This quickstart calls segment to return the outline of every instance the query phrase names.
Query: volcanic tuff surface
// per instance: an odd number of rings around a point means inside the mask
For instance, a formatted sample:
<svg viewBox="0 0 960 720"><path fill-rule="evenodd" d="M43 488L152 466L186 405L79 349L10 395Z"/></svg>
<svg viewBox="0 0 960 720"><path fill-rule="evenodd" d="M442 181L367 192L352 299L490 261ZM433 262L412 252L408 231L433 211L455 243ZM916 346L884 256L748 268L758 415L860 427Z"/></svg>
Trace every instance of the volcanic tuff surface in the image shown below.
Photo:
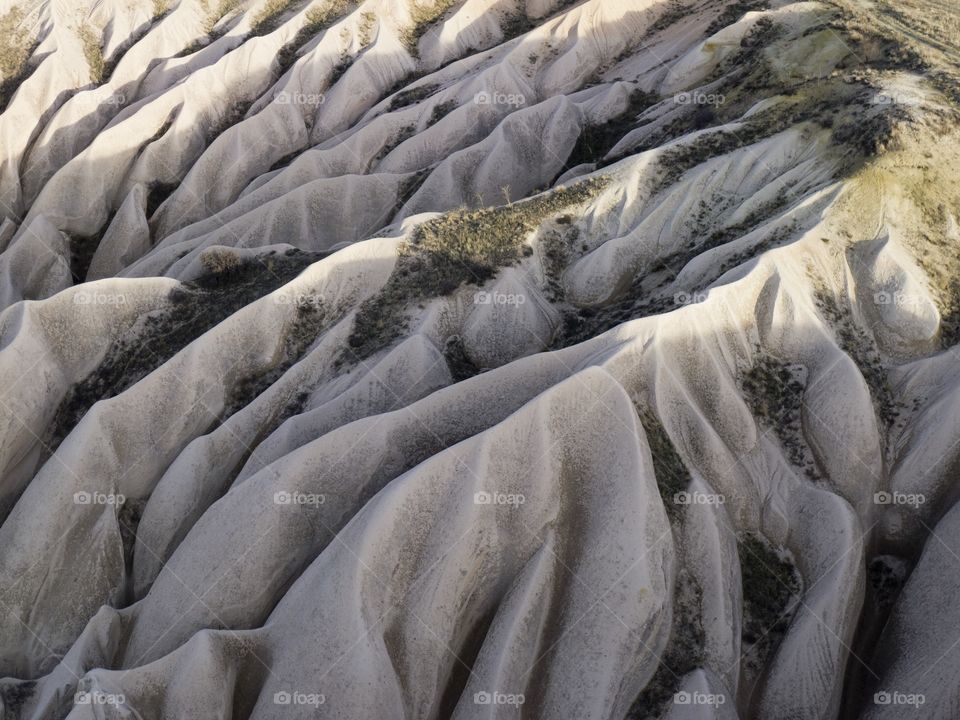
<svg viewBox="0 0 960 720"><path fill-rule="evenodd" d="M949 0L667 0L315 0L0 0L0 701L3 718L222 718L863 719L960 717L960 510L955 507L960 456L960 10Z"/></svg>

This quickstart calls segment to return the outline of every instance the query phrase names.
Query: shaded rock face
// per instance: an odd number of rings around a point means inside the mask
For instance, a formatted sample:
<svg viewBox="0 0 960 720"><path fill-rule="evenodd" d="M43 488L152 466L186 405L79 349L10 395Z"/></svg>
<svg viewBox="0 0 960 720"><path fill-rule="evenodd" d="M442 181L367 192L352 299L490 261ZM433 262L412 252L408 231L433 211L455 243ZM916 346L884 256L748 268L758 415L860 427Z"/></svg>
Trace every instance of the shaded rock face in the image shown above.
<svg viewBox="0 0 960 720"><path fill-rule="evenodd" d="M941 0L704 1L199 0L1 1L0 21L0 715L5 718L372 718L713 719L956 718L960 713L956 588L960 574L957 402L960 311L960 12Z"/></svg>

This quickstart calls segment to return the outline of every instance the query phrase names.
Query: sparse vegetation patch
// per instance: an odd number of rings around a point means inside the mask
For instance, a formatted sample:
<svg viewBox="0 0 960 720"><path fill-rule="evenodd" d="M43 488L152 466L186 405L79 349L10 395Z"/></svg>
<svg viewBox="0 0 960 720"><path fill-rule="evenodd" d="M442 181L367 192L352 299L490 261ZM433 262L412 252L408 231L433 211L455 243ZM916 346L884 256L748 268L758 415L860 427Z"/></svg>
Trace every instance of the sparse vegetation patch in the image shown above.
<svg viewBox="0 0 960 720"><path fill-rule="evenodd" d="M87 63L91 80L99 86L105 80L105 62L102 49L102 38L100 32L84 22L77 30L77 35L82 45L83 52Z"/></svg>
<svg viewBox="0 0 960 720"><path fill-rule="evenodd" d="M784 362L757 347L751 366L740 374L740 383L746 401L755 417L764 429L772 430L785 450L792 465L800 470L811 480L818 480L820 476L812 454L803 436L802 413L807 371L803 365Z"/></svg>
<svg viewBox="0 0 960 720"><path fill-rule="evenodd" d="M768 9L768 4L763 0L738 0L738 1L725 6L720 14L708 27L705 34L710 36L735 23L741 19L748 12Z"/></svg>
<svg viewBox="0 0 960 720"><path fill-rule="evenodd" d="M152 11L154 20L161 18L169 11L169 0L152 0Z"/></svg>
<svg viewBox="0 0 960 720"><path fill-rule="evenodd" d="M419 41L423 34L453 6L457 0L412 0L410 7L410 13L412 25L404 31L401 38L410 53L415 56L419 55L418 47Z"/></svg>
<svg viewBox="0 0 960 720"><path fill-rule="evenodd" d="M282 47L277 56L279 74L283 74L295 61L301 48L313 37L324 31L347 14L353 4L347 0L330 0L326 5L309 9L305 16L306 22L293 39Z"/></svg>
<svg viewBox="0 0 960 720"><path fill-rule="evenodd" d="M637 116L660 100L657 96L638 89L632 92L627 106L621 113L601 124L584 126L562 172L585 163L600 163L603 159L626 134L636 126Z"/></svg>
<svg viewBox="0 0 960 720"><path fill-rule="evenodd" d="M0 16L0 111L6 106L7 100L25 76L30 55L35 44L35 40L28 30L23 27L25 18L23 10L16 6Z"/></svg>
<svg viewBox="0 0 960 720"><path fill-rule="evenodd" d="M267 370L246 375L236 380L231 387L221 417L222 422L254 400L282 376L300 358L317 336L323 326L326 316L325 309L319 303L303 303L296 306L294 320L283 330L282 345L280 353L275 364Z"/></svg>
<svg viewBox="0 0 960 720"><path fill-rule="evenodd" d="M815 290L814 297L819 309L835 333L840 348L853 360L868 386L877 414L882 426L888 429L894 424L901 409L895 397L887 377L887 373L875 341L871 335L856 323L849 308L840 305L826 288L819 287Z"/></svg>
<svg viewBox="0 0 960 720"><path fill-rule="evenodd" d="M469 356L461 335L454 335L447 339L443 349L443 355L454 383L459 382L479 374L481 370Z"/></svg>
<svg viewBox="0 0 960 720"><path fill-rule="evenodd" d="M0 707L11 713L13 717L18 717L23 706L36 692L37 681L13 681L9 680L0 686Z"/></svg>
<svg viewBox="0 0 960 720"><path fill-rule="evenodd" d="M396 268L381 291L364 302L358 310L345 359L364 360L398 336L403 331L406 306L412 302L450 294L463 284L480 284L492 278L500 268L513 264L532 251L523 241L549 216L583 203L600 192L606 183L598 178L589 180L502 207L454 211L419 225L410 242L401 249Z"/></svg>
<svg viewBox="0 0 960 720"><path fill-rule="evenodd" d="M778 198L752 213L740 223L710 231L704 215L694 219L704 225L702 232L699 228L688 246L666 256L639 272L623 295L616 300L602 307L569 309L565 312L563 325L552 343L552 347L559 348L577 344L630 320L668 312L681 306L692 297L702 295L709 284L724 273L760 253L789 241L798 231L796 223L785 224L769 232L761 239L742 251L729 256L717 266L712 278L704 280L704 285L679 291L672 283L690 261L704 253L738 239L751 232L775 215L789 201L785 195ZM708 232L706 239L699 239Z"/></svg>
<svg viewBox="0 0 960 720"><path fill-rule="evenodd" d="M641 410L639 416L649 444L653 461L656 480L663 503L671 522L678 522L681 518L683 506L674 501L676 494L685 491L691 482L691 475L660 421L652 412Z"/></svg>
<svg viewBox="0 0 960 720"><path fill-rule="evenodd" d="M265 34L279 27L280 21L285 11L289 9L297 0L269 0L256 14L252 21L252 34L259 35Z"/></svg>
<svg viewBox="0 0 960 720"><path fill-rule="evenodd" d="M388 110L392 112L411 105L418 103L434 94L440 90L440 85L429 83L405 89L397 93L391 100L388 106Z"/></svg>
<svg viewBox="0 0 960 720"><path fill-rule="evenodd" d="M743 614L741 634L745 657L744 663L748 670L757 673L765 666L772 652L778 647L792 620L802 588L801 578L789 556L783 549L775 547L762 536L755 533L747 533L738 538L738 553L740 561L743 603Z"/></svg>
<svg viewBox="0 0 960 720"><path fill-rule="evenodd" d="M696 580L684 567L678 571L674 589L673 612L670 638L654 675L634 703L627 716L628 720L653 720L663 717L665 708L679 688L680 679L701 666L704 660L705 631L703 625L702 599L703 592Z"/></svg>
<svg viewBox="0 0 960 720"><path fill-rule="evenodd" d="M204 29L207 34L212 34L216 25L225 17L240 7L242 0L200 0L201 6L205 13L204 22Z"/></svg>
<svg viewBox="0 0 960 720"><path fill-rule="evenodd" d="M233 313L291 280L310 264L320 259L323 255L292 250L283 255L269 254L259 258L234 261L223 259L210 262L207 274L172 291L158 309L143 316L137 324L114 340L100 364L88 377L73 386L57 410L46 445L53 451L95 402L115 396L148 374L192 341Z"/></svg>

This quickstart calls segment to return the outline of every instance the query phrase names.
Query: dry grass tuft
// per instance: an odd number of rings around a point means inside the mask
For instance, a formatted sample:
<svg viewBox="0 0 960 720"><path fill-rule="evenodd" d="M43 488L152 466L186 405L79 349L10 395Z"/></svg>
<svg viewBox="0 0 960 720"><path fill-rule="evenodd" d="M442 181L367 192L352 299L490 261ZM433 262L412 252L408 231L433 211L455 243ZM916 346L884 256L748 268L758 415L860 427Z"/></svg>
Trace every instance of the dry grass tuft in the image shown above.
<svg viewBox="0 0 960 720"><path fill-rule="evenodd" d="M157 19L165 15L169 10L169 0L152 0L152 6L153 18Z"/></svg>
<svg viewBox="0 0 960 720"><path fill-rule="evenodd" d="M204 25L205 29L208 34L212 33L218 22L234 11L242 4L242 0L201 0L201 5L205 13Z"/></svg>
<svg viewBox="0 0 960 720"><path fill-rule="evenodd" d="M105 77L105 71L106 65L103 54L101 33L88 24L84 23L77 28L77 35L81 42L85 59L87 63L91 80L98 85L102 83Z"/></svg>
<svg viewBox="0 0 960 720"><path fill-rule="evenodd" d="M29 34L21 27L25 16L22 9L14 7L0 17L0 81L5 83L19 76L26 67L33 41Z"/></svg>
<svg viewBox="0 0 960 720"><path fill-rule="evenodd" d="M294 0L269 0L266 5L259 10L253 19L252 26L254 34L264 34L278 27L281 16L294 2Z"/></svg>
<svg viewBox="0 0 960 720"><path fill-rule="evenodd" d="M418 55L418 47L419 41L423 34L455 4L456 0L412 0L410 11L412 26L403 33L402 39L405 45L413 56Z"/></svg>

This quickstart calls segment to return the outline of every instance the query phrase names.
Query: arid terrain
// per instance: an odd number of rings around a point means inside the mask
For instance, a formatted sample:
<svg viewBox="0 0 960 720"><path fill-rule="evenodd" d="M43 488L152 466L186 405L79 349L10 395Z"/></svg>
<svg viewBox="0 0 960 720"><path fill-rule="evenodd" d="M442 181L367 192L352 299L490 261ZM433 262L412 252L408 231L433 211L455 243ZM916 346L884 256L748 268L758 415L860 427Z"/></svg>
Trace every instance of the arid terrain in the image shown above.
<svg viewBox="0 0 960 720"><path fill-rule="evenodd" d="M960 140L960 4L945 0L0 0L0 719L166 719L891 720L960 718Z"/></svg>

